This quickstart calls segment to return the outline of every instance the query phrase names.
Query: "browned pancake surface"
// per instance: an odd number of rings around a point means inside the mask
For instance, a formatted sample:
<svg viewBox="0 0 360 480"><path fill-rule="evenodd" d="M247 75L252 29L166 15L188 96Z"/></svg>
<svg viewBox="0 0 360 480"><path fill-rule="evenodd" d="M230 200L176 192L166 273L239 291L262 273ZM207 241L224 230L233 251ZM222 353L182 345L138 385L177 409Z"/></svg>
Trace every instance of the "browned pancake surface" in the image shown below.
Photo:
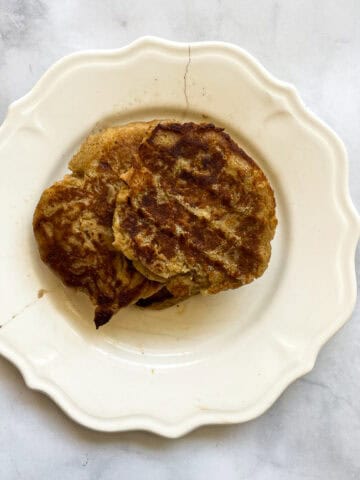
<svg viewBox="0 0 360 480"><path fill-rule="evenodd" d="M34 214L33 227L42 260L55 271L66 285L77 288L88 294L96 307L95 314L96 327L106 323L117 310L142 298L146 298L159 290L162 286L147 279L137 271L126 257L114 249L112 226L116 195L121 185L120 175L132 165L132 158L149 126L145 124L133 124L128 126L110 129L89 137L69 164L75 174L69 175L46 190L41 197Z"/></svg>
<svg viewBox="0 0 360 480"><path fill-rule="evenodd" d="M185 298L198 292L213 293L247 284L261 275L267 267L271 252L270 242L273 237L276 225L275 202L273 192L263 172L249 156L233 142L226 133L210 124L162 122L152 128L141 145L133 165L122 177L125 183L120 187L114 219L115 247L124 253L144 275L153 280L165 281L167 290L176 297Z"/></svg>

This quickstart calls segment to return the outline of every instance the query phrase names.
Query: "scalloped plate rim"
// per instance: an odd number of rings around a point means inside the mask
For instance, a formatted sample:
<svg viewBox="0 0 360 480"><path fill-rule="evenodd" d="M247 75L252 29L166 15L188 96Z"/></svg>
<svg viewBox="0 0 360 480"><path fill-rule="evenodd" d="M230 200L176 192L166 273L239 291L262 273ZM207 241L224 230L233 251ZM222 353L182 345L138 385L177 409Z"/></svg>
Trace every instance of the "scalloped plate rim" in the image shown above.
<svg viewBox="0 0 360 480"><path fill-rule="evenodd" d="M44 95L43 86L50 88L53 77L69 68L73 62L91 61L95 58L108 58L122 56L148 45L165 48L171 51L192 47L207 49L220 48L236 56L239 61L246 61L256 74L258 80L268 83L268 88L279 91L296 110L297 115L319 132L330 147L338 150L337 161L342 161L342 168L338 168L341 178L336 182L339 189L338 204L347 221L346 231L343 236L347 241L348 262L344 263L342 275L349 292L347 304L343 307L343 313L332 326L310 342L306 352L293 369L288 371L261 400L244 412L223 412L211 411L198 413L183 419L176 423L168 423L158 418L144 415L102 419L87 414L67 396L63 390L56 384L41 378L23 355L8 344L4 339L0 337L0 353L17 367L21 373L27 386L32 389L41 391L50 397L70 418L83 425L94 430L109 431L145 430L171 438L179 437L203 425L246 422L258 416L268 409L291 383L311 370L322 347L346 322L354 309L357 294L354 258L356 246L360 235L360 220L350 197L348 181L348 163L346 151L343 143L333 130L306 108L294 86L279 80L266 70L254 57L238 46L229 43L216 41L206 42L174 42L146 35L121 48L108 50L91 50L76 52L66 56L57 61L45 72L28 93L11 104L0 128L0 145L8 129L16 128L17 124L26 108L35 107L37 99Z"/></svg>

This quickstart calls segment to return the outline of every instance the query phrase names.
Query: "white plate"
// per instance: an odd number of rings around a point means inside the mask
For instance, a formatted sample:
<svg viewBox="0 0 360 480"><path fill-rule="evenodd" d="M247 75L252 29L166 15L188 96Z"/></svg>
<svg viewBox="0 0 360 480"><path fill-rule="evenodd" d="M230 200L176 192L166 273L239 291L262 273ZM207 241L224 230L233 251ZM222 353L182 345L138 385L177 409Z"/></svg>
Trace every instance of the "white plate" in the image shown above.
<svg viewBox="0 0 360 480"><path fill-rule="evenodd" d="M29 386L47 393L75 420L94 429L110 431L133 429L144 429L175 438L202 424L242 422L255 417L265 411L291 382L311 369L321 346L342 326L352 311L356 295L354 253L359 234L359 220L349 198L346 154L343 145L333 132L306 110L293 87L277 81L247 53L233 45L209 42L187 45L146 37L120 50L82 52L62 59L45 74L28 95L13 104L0 131L2 233L0 237L1 307L0 352L19 368ZM43 189L64 174L68 160L86 135L95 128L117 123L166 117L210 121L224 127L256 160L267 174L275 190L279 224L273 244L273 253L269 268L262 278L243 288L214 296L193 298L181 305L161 312L142 311L133 306L122 311L107 325L96 332L92 322L92 309L86 297L63 287L57 279L39 260L31 228L32 213Z"/></svg>

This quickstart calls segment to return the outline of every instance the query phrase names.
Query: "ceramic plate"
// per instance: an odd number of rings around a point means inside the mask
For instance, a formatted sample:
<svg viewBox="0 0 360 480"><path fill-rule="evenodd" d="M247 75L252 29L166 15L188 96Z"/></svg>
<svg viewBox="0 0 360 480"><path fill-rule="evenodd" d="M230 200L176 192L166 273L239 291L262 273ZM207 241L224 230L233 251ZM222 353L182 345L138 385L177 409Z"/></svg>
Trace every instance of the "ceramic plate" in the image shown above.
<svg viewBox="0 0 360 480"><path fill-rule="evenodd" d="M183 44L145 37L120 50L81 52L62 59L49 69L28 95L11 105L0 134L2 233L0 237L1 307L0 352L20 369L28 386L45 392L74 420L94 429L108 431L143 429L171 437L179 436L203 424L243 422L263 413L290 383L311 369L321 346L340 328L351 314L356 296L354 253L359 234L359 220L349 198L347 160L343 144L332 131L306 110L294 88L275 79L251 56L236 46L214 42ZM134 121L168 117L180 120L209 121L225 128L265 171L275 191L279 223L274 242L270 265L263 277L240 289L208 297L196 297L164 311L143 311L133 306L119 312L109 324L96 331L92 321L92 306L84 295L63 287L59 281L39 260L31 225L33 211L42 191L65 173L67 162L89 132L106 126Z"/></svg>

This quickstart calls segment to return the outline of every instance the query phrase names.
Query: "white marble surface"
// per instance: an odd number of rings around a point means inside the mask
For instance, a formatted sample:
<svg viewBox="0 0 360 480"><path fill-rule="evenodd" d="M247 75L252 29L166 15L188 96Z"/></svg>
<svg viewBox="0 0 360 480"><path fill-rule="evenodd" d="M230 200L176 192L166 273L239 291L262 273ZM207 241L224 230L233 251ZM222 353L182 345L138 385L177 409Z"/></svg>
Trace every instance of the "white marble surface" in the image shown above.
<svg viewBox="0 0 360 480"><path fill-rule="evenodd" d="M143 478L169 479L288 480L308 479L335 480L360 479L360 311L358 306L351 320L323 349L313 372L291 386L268 412L258 419L243 425L202 428L179 440L166 440L147 433L104 434L89 431L73 423L44 395L27 390L19 373L5 360L0 357L0 479L102 479L124 478L128 480ZM149 34L185 41L214 39L234 42L251 52L275 75L296 85L307 105L339 133L347 145L350 159L350 188L355 205L360 209L360 4L359 0L277 1L196 0L180 2L158 1L64 0L59 2L48 0L0 0L0 122L4 118L8 104L28 91L41 74L56 60L65 54L81 49L119 47L142 35Z"/></svg>

